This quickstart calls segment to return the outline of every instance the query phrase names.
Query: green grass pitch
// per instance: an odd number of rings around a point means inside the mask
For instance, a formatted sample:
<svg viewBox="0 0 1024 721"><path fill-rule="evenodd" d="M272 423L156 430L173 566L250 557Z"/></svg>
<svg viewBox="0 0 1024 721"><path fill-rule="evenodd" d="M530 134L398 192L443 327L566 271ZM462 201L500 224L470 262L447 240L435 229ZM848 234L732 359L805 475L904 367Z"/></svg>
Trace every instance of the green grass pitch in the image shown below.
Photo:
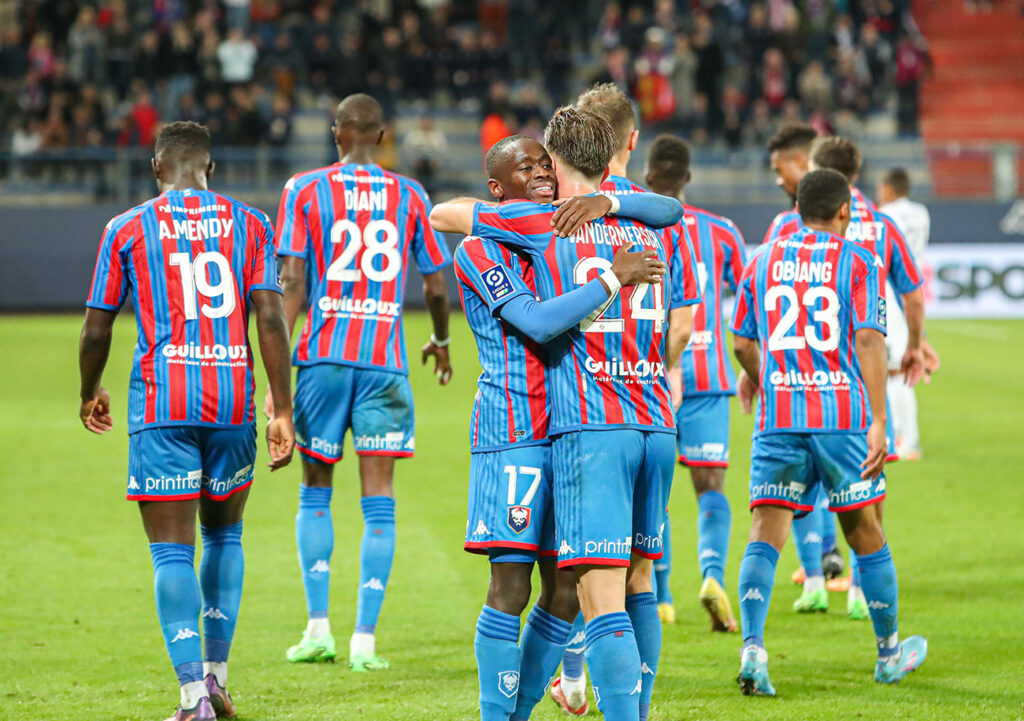
<svg viewBox="0 0 1024 721"><path fill-rule="evenodd" d="M900 631L929 637L928 663L898 687L879 687L872 680L874 646L870 624L847 621L844 596L832 594L832 612L808 619L788 610L799 591L787 578L797 564L791 545L782 553L767 638L777 699L745 698L736 689L739 637L710 634L696 597L699 583L695 553L695 505L687 474L680 468L672 501L677 626L667 627L651 719L1011 719L1024 717L1024 642L1019 619L1024 606L1024 444L1019 440L1024 394L1024 321L948 321L930 323L930 337L943 356L943 370L919 393L925 460L892 466L885 523L900 575ZM0 423L3 453L0 488L0 720L151 719L165 718L177 702L176 684L156 625L149 554L135 504L123 501L127 458L125 419L127 379L135 333L132 317L119 318L106 383L114 399L115 431L100 439L78 424L76 348L80 318L72 316L1 317ZM487 582L486 562L462 552L468 459L467 424L478 369L472 339L462 317L454 316L452 354L455 372L451 387L439 388L429 372L413 366L418 426L418 455L397 465L398 551L378 633L378 648L393 665L389 672L356 675L344 664L290 665L283 654L306 624L293 530L299 463L273 475L259 471L245 519L246 586L231 662L231 687L243 721L305 719L478 719L472 634ZM333 512L336 531L331 618L341 652L354 621L359 538L362 528L354 463L348 458L337 467ZM746 503L750 419L734 410L732 459L726 485L735 518L726 581L735 606L736 573L749 525ZM408 337L414 350L428 334L425 315L409 314ZM563 718L550 701L543 701L533 718Z"/></svg>

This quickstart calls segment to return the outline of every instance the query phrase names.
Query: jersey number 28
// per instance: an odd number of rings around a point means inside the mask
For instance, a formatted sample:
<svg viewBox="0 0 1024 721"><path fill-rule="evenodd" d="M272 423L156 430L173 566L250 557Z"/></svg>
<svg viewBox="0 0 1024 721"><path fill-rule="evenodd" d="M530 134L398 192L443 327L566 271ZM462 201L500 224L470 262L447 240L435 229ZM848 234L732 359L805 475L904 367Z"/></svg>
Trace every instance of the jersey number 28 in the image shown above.
<svg viewBox="0 0 1024 721"><path fill-rule="evenodd" d="M394 223L383 219L370 221L362 230L356 223L348 219L342 219L335 222L331 228L330 239L333 245L346 241L340 256L331 263L326 274L326 279L330 281L357 282L364 273L369 280L381 283L391 281L398 275L401 265L401 258L398 248L398 231ZM376 256L383 256L383 266L378 270L373 263ZM366 247L359 260L359 268L353 267L360 250Z"/></svg>

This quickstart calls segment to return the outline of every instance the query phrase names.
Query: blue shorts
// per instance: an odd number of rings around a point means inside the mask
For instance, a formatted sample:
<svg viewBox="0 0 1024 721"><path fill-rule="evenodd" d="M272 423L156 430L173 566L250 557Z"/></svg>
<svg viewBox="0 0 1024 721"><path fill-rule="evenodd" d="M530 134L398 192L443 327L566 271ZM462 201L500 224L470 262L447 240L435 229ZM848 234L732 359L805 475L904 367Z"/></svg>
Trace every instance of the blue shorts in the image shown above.
<svg viewBox="0 0 1024 721"><path fill-rule="evenodd" d="M159 427L141 430L129 436L129 451L127 499L134 501L176 501L196 499L202 496L219 501L251 486L256 452L256 424L226 427L190 426Z"/></svg>
<svg viewBox="0 0 1024 721"><path fill-rule="evenodd" d="M556 530L559 541L558 556L559 567L587 564L613 566L628 566L631 552L653 560L663 556L662 536L675 462L675 445L673 434L625 429L571 432L556 437L552 444Z"/></svg>
<svg viewBox="0 0 1024 721"><path fill-rule="evenodd" d="M336 463L341 459L345 434L351 427L356 454L401 457L412 457L415 448L413 399L409 379L401 374L336 364L317 364L299 368L296 381L295 410L296 443L298 450L308 458L325 463Z"/></svg>
<svg viewBox="0 0 1024 721"><path fill-rule="evenodd" d="M554 517L552 503L551 445L535 445L488 452L471 454L467 522L464 549L476 553L490 553L495 549L509 550L515 549L526 553L531 560L541 557L554 558L557 554L555 547Z"/></svg>
<svg viewBox="0 0 1024 721"><path fill-rule="evenodd" d="M730 437L729 421L730 417L730 397L726 395L698 395L684 399L676 414L678 453L678 459L681 464L692 467L728 468Z"/></svg>
<svg viewBox="0 0 1024 721"><path fill-rule="evenodd" d="M867 443L865 434L829 434L777 433L756 437L753 442L751 467L750 506L767 505L781 506L801 512L812 511L818 496L819 482L828 497L828 509L837 512L847 511L882 501L885 496L886 483L884 474L873 480L862 480L860 466L867 454Z"/></svg>

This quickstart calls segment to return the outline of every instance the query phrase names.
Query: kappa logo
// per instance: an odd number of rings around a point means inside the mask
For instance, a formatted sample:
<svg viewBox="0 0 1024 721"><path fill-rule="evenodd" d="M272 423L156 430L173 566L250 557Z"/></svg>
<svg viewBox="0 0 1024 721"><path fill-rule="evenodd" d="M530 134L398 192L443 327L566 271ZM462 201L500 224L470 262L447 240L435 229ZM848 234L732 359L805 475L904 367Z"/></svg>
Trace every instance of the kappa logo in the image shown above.
<svg viewBox="0 0 1024 721"><path fill-rule="evenodd" d="M699 559L713 558L719 558L720 554L712 549L708 548L703 550L700 554Z"/></svg>
<svg viewBox="0 0 1024 721"><path fill-rule="evenodd" d="M886 481L884 475L879 481L875 488L875 492L878 493L884 492L886 489Z"/></svg>
<svg viewBox="0 0 1024 721"><path fill-rule="evenodd" d="M570 647L585 644L585 631L579 631L569 642L568 646ZM582 649L578 651L567 649L568 652L573 653L582 653Z"/></svg>
<svg viewBox="0 0 1024 721"><path fill-rule="evenodd" d="M525 506L517 505L508 507L507 524L512 531L519 534L526 530L530 524L532 512L530 508Z"/></svg>
<svg viewBox="0 0 1024 721"><path fill-rule="evenodd" d="M558 551L559 555L567 555L576 553L575 549L570 546L564 538L561 543Z"/></svg>
<svg viewBox="0 0 1024 721"><path fill-rule="evenodd" d="M638 680L634 689L630 692L629 696L641 694L642 690L642 680Z"/></svg>
<svg viewBox="0 0 1024 721"><path fill-rule="evenodd" d="M183 628L178 630L175 636L170 643L175 643L181 640L186 640L200 636L195 630L188 628Z"/></svg>
<svg viewBox="0 0 1024 721"><path fill-rule="evenodd" d="M755 587L751 587L741 599L741 603L747 600L764 602L764 598L759 589Z"/></svg>
<svg viewBox="0 0 1024 721"><path fill-rule="evenodd" d="M593 686L593 690L595 698L595 702L599 705L600 705L600 698L599 687L595 686Z"/></svg>
<svg viewBox="0 0 1024 721"><path fill-rule="evenodd" d="M129 479L128 490L142 490L134 475L131 475Z"/></svg>
<svg viewBox="0 0 1024 721"><path fill-rule="evenodd" d="M314 564L308 571L310 573L328 573L330 569L328 561L322 559L318 559Z"/></svg>
<svg viewBox="0 0 1024 721"><path fill-rule="evenodd" d="M816 532L812 531L805 536L803 543L806 544L818 544L822 543L822 539L820 535Z"/></svg>
<svg viewBox="0 0 1024 721"><path fill-rule="evenodd" d="M360 587L380 592L384 592L385 588L382 582L378 577L372 577Z"/></svg>
<svg viewBox="0 0 1024 721"><path fill-rule="evenodd" d="M876 610L881 610L885 609L890 608L890 604L880 601L876 600L872 600L867 604L869 609Z"/></svg>
<svg viewBox="0 0 1024 721"><path fill-rule="evenodd" d="M520 675L517 671L498 672L498 689L505 697L510 699L516 696L518 692Z"/></svg>
<svg viewBox="0 0 1024 721"><path fill-rule="evenodd" d="M642 675L644 674L655 675L655 672L650 668L646 662L642 662L641 671Z"/></svg>
<svg viewBox="0 0 1024 721"><path fill-rule="evenodd" d="M487 527L482 520L478 520L477 525L472 535L485 535L490 533Z"/></svg>
<svg viewBox="0 0 1024 721"><path fill-rule="evenodd" d="M202 615L203 618L209 618L215 620L229 620L229 618L218 608L211 607L205 611Z"/></svg>

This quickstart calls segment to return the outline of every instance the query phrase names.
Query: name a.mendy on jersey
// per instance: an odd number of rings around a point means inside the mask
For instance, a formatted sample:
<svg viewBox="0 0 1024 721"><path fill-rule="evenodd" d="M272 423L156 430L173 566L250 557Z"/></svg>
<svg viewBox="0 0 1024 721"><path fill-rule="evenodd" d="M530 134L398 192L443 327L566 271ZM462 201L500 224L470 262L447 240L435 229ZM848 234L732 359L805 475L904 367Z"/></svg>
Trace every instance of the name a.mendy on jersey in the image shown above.
<svg viewBox="0 0 1024 721"><path fill-rule="evenodd" d="M233 230L234 218L223 219L214 217L215 218L189 219L182 220L174 219L170 222L162 220L159 223L159 239L179 238L183 237L191 241L200 241L211 238L221 238L230 236Z"/></svg>

